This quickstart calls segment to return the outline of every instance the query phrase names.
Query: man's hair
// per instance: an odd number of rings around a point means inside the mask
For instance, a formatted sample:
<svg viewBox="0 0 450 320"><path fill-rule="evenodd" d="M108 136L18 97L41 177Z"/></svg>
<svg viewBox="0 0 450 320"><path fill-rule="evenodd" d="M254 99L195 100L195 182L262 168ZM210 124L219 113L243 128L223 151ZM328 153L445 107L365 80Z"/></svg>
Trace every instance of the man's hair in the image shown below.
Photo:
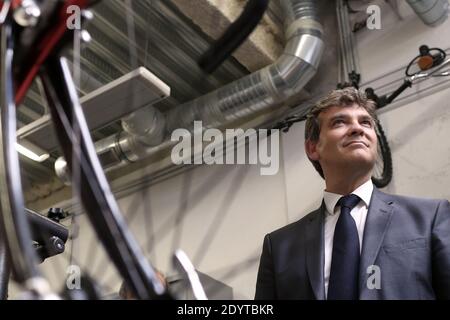
<svg viewBox="0 0 450 320"><path fill-rule="evenodd" d="M365 93L353 87L348 87L346 88L332 91L326 96L318 101L310 110L307 115L307 118L305 126L305 141L309 140L316 143L319 139L321 125L320 127L319 117L320 113L334 106L343 107L348 107L355 104L365 109L371 117L376 125L378 121L375 111L376 107L374 102L366 97ZM322 178L324 178L324 174L319 161L309 159Z"/></svg>

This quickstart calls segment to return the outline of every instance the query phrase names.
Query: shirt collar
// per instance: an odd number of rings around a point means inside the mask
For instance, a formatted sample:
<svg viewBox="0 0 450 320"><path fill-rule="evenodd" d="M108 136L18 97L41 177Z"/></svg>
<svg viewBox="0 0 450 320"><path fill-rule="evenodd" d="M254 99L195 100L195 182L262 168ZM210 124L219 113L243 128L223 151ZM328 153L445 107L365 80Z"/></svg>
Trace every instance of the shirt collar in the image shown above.
<svg viewBox="0 0 450 320"><path fill-rule="evenodd" d="M373 184L370 178L369 180L350 193L359 196L364 203L367 209L369 206L373 190ZM336 205L339 200L343 195L329 192L324 190L324 200L328 214L335 215L335 209Z"/></svg>

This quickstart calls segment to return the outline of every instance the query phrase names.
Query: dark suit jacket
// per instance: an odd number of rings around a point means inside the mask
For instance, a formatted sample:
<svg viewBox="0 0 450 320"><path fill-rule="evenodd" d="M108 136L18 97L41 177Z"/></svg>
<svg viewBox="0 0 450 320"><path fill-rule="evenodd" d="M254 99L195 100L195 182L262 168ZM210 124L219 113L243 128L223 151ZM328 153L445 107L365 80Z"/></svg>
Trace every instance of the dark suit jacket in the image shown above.
<svg viewBox="0 0 450 320"><path fill-rule="evenodd" d="M381 192L375 188L373 192L364 230L359 277L360 287L360 299L450 299L450 203L446 200L432 200L390 195ZM322 202L322 207L297 221L265 236L256 285L256 299L325 299L324 276L324 226L325 206ZM367 270L370 265L379 266L380 286L374 287L374 269ZM368 281L372 284L367 286Z"/></svg>

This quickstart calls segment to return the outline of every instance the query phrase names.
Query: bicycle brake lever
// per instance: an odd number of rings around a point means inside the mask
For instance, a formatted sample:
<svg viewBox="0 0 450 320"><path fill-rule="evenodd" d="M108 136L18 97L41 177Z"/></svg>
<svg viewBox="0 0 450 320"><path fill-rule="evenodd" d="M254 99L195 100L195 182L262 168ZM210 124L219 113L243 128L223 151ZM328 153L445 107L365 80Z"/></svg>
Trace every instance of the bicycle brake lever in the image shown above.
<svg viewBox="0 0 450 320"><path fill-rule="evenodd" d="M191 288L193 292L194 296L196 300L208 300L207 296L201 283L198 275L192 263L184 251L180 249L177 249L174 254L173 261L175 268L182 273L186 274Z"/></svg>

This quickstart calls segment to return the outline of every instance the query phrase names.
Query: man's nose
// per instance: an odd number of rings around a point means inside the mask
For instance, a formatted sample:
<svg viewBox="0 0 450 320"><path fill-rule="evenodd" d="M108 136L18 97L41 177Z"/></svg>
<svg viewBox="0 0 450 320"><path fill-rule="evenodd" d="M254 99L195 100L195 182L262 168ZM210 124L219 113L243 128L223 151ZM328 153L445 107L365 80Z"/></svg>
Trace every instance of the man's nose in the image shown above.
<svg viewBox="0 0 450 320"><path fill-rule="evenodd" d="M349 129L350 133L350 135L359 135L363 134L364 131L362 125L357 121L353 121Z"/></svg>

